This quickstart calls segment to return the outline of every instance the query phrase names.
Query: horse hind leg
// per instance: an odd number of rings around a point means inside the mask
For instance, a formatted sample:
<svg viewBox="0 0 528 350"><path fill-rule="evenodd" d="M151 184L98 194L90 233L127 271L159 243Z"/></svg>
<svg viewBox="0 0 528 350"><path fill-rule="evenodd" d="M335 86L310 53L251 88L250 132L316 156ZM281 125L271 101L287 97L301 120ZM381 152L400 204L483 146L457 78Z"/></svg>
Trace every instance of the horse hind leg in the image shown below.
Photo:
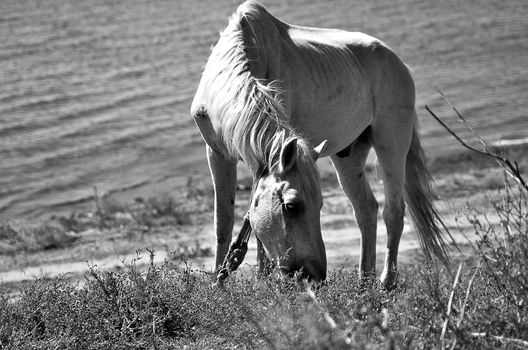
<svg viewBox="0 0 528 350"><path fill-rule="evenodd" d="M367 129L346 149L330 157L337 172L339 181L343 190L352 204L354 209L355 218L361 233L360 261L359 272L360 278L375 276L376 256L376 238L377 222L378 204L373 194L365 174L365 164L371 145L369 138L369 129Z"/></svg>
<svg viewBox="0 0 528 350"><path fill-rule="evenodd" d="M400 240L403 231L405 204L404 200L405 168L407 155L410 145L415 119L414 110L402 109L399 113L395 112L388 118L381 115L377 116L377 122L372 125L372 138L374 146L381 168L384 185L385 205L383 211L383 217L387 231L387 243L384 269L380 278L383 286L388 289L394 288L396 285L398 272L397 267L397 259Z"/></svg>
<svg viewBox="0 0 528 350"><path fill-rule="evenodd" d="M207 146L207 157L212 179L214 190L214 229L216 236L215 270L217 271L222 264L227 253L232 236L232 232L234 223L234 207L236 192L236 182L237 178L236 167L236 161L225 157L222 153L218 152Z"/></svg>

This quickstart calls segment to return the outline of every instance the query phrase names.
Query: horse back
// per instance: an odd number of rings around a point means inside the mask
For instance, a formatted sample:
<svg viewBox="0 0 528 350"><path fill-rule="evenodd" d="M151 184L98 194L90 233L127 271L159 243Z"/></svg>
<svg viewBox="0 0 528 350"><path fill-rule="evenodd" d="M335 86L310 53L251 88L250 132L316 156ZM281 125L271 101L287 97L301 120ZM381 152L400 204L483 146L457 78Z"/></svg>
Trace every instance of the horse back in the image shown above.
<svg viewBox="0 0 528 350"><path fill-rule="evenodd" d="M285 83L284 91L289 91L287 100L291 112L292 124L310 138L314 145L327 138L330 142L329 148L338 147L356 137L374 121L377 111L397 105L414 106L414 84L407 68L390 47L378 39L363 33L331 29L290 26L287 38L283 38L282 48L283 76L277 78Z"/></svg>
<svg viewBox="0 0 528 350"><path fill-rule="evenodd" d="M386 97L383 87L391 89L393 93L398 90L411 95L414 99L414 85L408 68L391 48L382 41L363 32L351 32L337 29L315 28L296 26L291 26L288 31L292 43L301 59L295 64L303 70L319 72L318 76L312 76L312 81L319 86L334 84L341 84L343 80L347 80L350 86L354 86L354 90L369 89L374 94ZM409 97L404 95L395 97L401 101ZM287 69L295 71L295 66ZM287 54L287 49L282 51Z"/></svg>

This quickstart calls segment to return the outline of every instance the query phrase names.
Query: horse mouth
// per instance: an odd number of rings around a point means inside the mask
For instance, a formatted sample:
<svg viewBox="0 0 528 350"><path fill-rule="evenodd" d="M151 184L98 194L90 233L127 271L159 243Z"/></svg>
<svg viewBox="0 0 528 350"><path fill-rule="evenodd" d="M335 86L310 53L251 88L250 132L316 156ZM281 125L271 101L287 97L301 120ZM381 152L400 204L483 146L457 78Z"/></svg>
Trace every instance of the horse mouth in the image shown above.
<svg viewBox="0 0 528 350"><path fill-rule="evenodd" d="M282 261L280 265L279 270L285 275L292 277L297 277L303 279L308 279L309 281L320 282L324 281L326 278L326 265L316 260L306 260L304 261Z"/></svg>

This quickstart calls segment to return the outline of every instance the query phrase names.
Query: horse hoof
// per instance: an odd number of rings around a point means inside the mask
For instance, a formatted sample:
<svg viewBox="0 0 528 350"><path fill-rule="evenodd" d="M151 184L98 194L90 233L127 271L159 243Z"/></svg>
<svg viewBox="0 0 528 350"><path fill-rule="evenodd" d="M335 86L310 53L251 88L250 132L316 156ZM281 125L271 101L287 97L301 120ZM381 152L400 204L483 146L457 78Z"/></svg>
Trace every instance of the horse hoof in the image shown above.
<svg viewBox="0 0 528 350"><path fill-rule="evenodd" d="M397 286L398 274L397 270L394 270L387 273L384 271L381 276L380 278L381 284L383 288L384 289L388 291L395 289Z"/></svg>

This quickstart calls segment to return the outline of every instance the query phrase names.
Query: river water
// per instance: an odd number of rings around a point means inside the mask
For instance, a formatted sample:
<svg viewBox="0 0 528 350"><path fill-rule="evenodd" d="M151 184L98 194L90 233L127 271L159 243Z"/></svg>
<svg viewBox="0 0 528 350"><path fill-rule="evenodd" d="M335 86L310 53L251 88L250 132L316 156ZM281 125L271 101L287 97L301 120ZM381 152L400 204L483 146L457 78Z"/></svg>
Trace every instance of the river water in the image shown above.
<svg viewBox="0 0 528 350"><path fill-rule="evenodd" d="M120 191L131 196L170 192L185 183L189 177L208 178L203 143L188 113L192 98L211 47L239 2L228 0L89 0L3 0L0 4L0 220L41 218L53 213L66 212L91 204L87 200L96 185L99 192ZM290 23L364 31L387 42L412 68L417 83L417 103L425 145L432 156L457 150L457 145L422 108L427 103L464 136L468 136L436 92L437 87L448 95L480 133L491 141L527 138L528 128L528 4L525 0L447 1L398 0L394 1L297 1L262 0L270 11Z"/></svg>

